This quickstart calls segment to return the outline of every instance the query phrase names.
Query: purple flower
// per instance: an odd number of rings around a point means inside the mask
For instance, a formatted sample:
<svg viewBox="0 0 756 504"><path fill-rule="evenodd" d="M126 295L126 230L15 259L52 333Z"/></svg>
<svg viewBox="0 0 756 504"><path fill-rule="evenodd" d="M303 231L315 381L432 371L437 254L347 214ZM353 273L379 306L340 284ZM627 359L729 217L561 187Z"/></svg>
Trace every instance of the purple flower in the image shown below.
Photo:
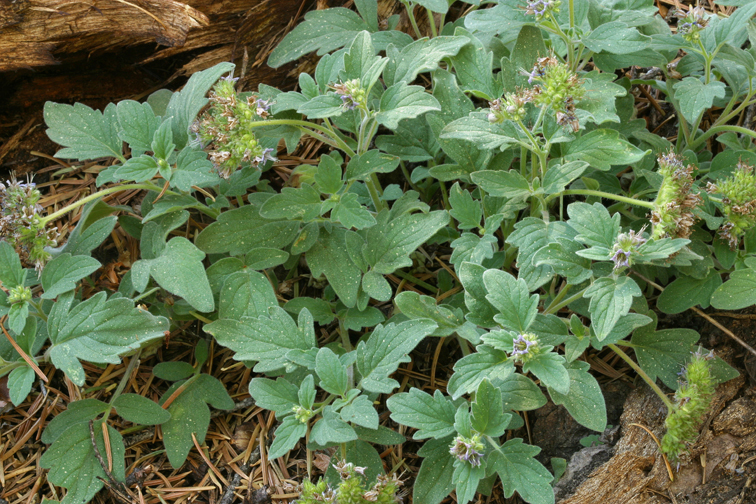
<svg viewBox="0 0 756 504"><path fill-rule="evenodd" d="M450 454L454 455L461 461L470 463L471 466L478 467L481 463L480 458L483 453L485 446L480 440L480 435L476 433L470 438L466 438L460 435L456 437L450 449Z"/></svg>
<svg viewBox="0 0 756 504"><path fill-rule="evenodd" d="M533 338L528 335L523 334L519 334L513 341L513 350L510 356L517 360L522 359L522 357L529 354L531 346L537 345L537 342Z"/></svg>
<svg viewBox="0 0 756 504"><path fill-rule="evenodd" d="M275 150L271 148L267 148L263 150L261 155L254 157L253 162L257 165L264 165L268 161L276 161L278 159L271 154Z"/></svg>

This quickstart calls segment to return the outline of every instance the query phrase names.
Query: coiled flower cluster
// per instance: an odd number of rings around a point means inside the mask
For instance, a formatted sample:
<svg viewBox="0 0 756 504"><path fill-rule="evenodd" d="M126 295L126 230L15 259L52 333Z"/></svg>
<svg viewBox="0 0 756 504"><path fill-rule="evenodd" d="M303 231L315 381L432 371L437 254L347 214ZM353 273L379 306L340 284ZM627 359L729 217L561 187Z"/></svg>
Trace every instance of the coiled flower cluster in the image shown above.
<svg viewBox="0 0 756 504"><path fill-rule="evenodd" d="M700 6L690 9L687 15L678 21L677 30L687 42L693 42L700 39L700 33L708 24L706 12L704 8Z"/></svg>
<svg viewBox="0 0 756 504"><path fill-rule="evenodd" d="M360 79L353 79L346 82L340 82L330 86L332 90L338 94L342 101L342 108L345 110L353 110L359 107L366 108L367 100L366 92L361 86Z"/></svg>
<svg viewBox="0 0 756 504"><path fill-rule="evenodd" d="M482 443L480 434L475 433L469 438L460 435L455 438L450 449L450 454L454 455L460 461L468 463L474 467L477 467L481 465L481 457L486 446Z"/></svg>
<svg viewBox="0 0 756 504"><path fill-rule="evenodd" d="M550 12L555 13L559 12L559 8L561 4L561 0L535 0L528 3L525 7L526 14L535 15L536 19L539 20L545 16Z"/></svg>
<svg viewBox="0 0 756 504"><path fill-rule="evenodd" d="M57 246L57 234L51 229L46 229L45 223L41 215L43 209L39 203L41 194L34 183L30 180L25 183L20 182L13 177L4 183L0 183L0 237L12 245L21 258L22 263L34 266L37 271L41 271L45 264L51 257L50 253L44 248Z"/></svg>
<svg viewBox="0 0 756 504"><path fill-rule="evenodd" d="M258 142L250 124L268 118L271 103L252 94L245 99L239 97L234 88L234 82L239 79L221 78L209 94L210 108L190 127L201 147L208 149L209 158L221 177L227 178L246 162L256 167L276 159L271 148L264 149Z"/></svg>
<svg viewBox="0 0 756 504"><path fill-rule="evenodd" d="M513 349L510 356L515 362L526 362L542 352L537 336L529 333L518 334L513 341Z"/></svg>
<svg viewBox="0 0 756 504"><path fill-rule="evenodd" d="M738 246L740 238L750 229L756 225L756 175L753 167L740 161L733 175L716 184L709 182L706 188L706 192L721 194L723 209L726 219L724 223L719 230L719 235L724 239L728 240L731 249L735 250Z"/></svg>
<svg viewBox="0 0 756 504"><path fill-rule="evenodd" d="M395 475L379 475L375 483L368 489L363 486L362 477L366 468L341 461L333 466L339 474L341 481L336 489L331 488L323 478L316 485L307 480L303 483L301 496L296 502L300 504L319 504L323 503L354 504L366 504L370 503L387 504L396 504L402 502L404 492L399 490L404 483Z"/></svg>
<svg viewBox="0 0 756 504"><path fill-rule="evenodd" d="M679 156L670 151L659 156L659 173L664 177L656 199L654 209L651 213L651 221L653 225L652 238L656 240L667 237L676 238L688 238L692 232L691 228L697 219L692 210L703 202L699 195L692 192L693 184L692 172L695 166L684 164Z"/></svg>
<svg viewBox="0 0 756 504"><path fill-rule="evenodd" d="M711 375L709 361L715 357L712 352L705 353L701 349L694 353L690 362L682 369L680 383L675 395L675 405L668 415L665 422L667 430L662 440L661 449L673 461L679 460L681 454L687 449L687 445L695 441L703 418L710 406L715 389L714 381Z"/></svg>
<svg viewBox="0 0 756 504"><path fill-rule="evenodd" d="M489 102L490 112L487 119L492 123L498 123L506 120L521 121L526 114L525 103L532 103L538 107L545 108L549 107L554 111L558 125L569 127L574 131L579 130L579 122L576 113L575 105L585 94L582 82L575 73L570 70L568 66L552 56L538 59L535 66L530 73L526 73L529 84L536 84L530 89L519 89L514 93L507 93L503 99L499 99Z"/></svg>

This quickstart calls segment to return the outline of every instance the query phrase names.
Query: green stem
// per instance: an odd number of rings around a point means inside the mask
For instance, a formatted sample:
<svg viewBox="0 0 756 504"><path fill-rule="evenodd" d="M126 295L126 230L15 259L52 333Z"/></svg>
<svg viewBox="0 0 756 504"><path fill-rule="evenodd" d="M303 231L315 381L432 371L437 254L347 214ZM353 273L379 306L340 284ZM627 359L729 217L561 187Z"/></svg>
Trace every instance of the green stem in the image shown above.
<svg viewBox="0 0 756 504"><path fill-rule="evenodd" d="M160 290L160 287L156 287L144 293L137 297L132 300L135 303L157 291Z"/></svg>
<svg viewBox="0 0 756 504"><path fill-rule="evenodd" d="M451 208L449 202L448 196L448 192L443 181L439 180L439 186L440 188L445 209L449 209Z"/></svg>
<svg viewBox="0 0 756 504"><path fill-rule="evenodd" d="M407 11L409 20L418 39L422 38L422 35L418 27L414 14L414 5L410 5L412 4L406 0L400 0L405 7Z"/></svg>
<svg viewBox="0 0 756 504"><path fill-rule="evenodd" d="M213 321L196 312L192 311L188 312L198 320L202 321L204 323L208 324L213 322Z"/></svg>
<svg viewBox="0 0 756 504"><path fill-rule="evenodd" d="M55 220L73 210L90 202L113 193L135 189L154 190L161 190L161 188L154 184L149 182L139 183L120 185L104 189L78 200L75 202L47 216L42 219L43 226Z"/></svg>
<svg viewBox="0 0 756 504"><path fill-rule="evenodd" d="M431 285L423 281L418 279L412 275L401 270L395 270L393 274L414 284L420 286L424 288L430 292L438 292L438 288Z"/></svg>
<svg viewBox="0 0 756 504"><path fill-rule="evenodd" d="M122 393L128 383L134 368L138 366L140 362L139 357L142 349L138 349L134 355L132 356L126 369L119 383L110 400L108 409L105 413L103 418L107 420L113 407L115 401Z"/></svg>
<svg viewBox="0 0 756 504"><path fill-rule="evenodd" d="M640 366L636 363L622 350L615 344L606 345L628 364L651 388L660 398L664 403L668 410L672 411L674 407L673 403L669 399L650 377L644 372Z"/></svg>
<svg viewBox="0 0 756 504"><path fill-rule="evenodd" d="M380 194L377 188L380 188L380 184L377 178L376 174L372 173L365 181L367 187L376 212L379 212L384 209L388 208L386 202L380 199Z"/></svg>
<svg viewBox="0 0 756 504"><path fill-rule="evenodd" d="M254 121L247 124L251 128L267 126L276 126L283 125L294 126L302 128L307 134L311 133L307 130L311 128L320 132L333 139L337 146L351 157L355 155L354 151L337 135L326 127L324 126L307 121L291 119L268 119L270 120L258 121Z"/></svg>
<svg viewBox="0 0 756 504"><path fill-rule="evenodd" d="M576 293L567 299L556 304L552 302L550 306L544 311L544 314L556 313L562 308L574 302L583 297L583 295L587 288L585 288Z"/></svg>
<svg viewBox="0 0 756 504"><path fill-rule="evenodd" d="M572 286L568 284L568 285L561 289L558 294L557 294L549 305L545 310L545 313L552 313L552 307L558 305L564 298L571 288Z"/></svg>
<svg viewBox="0 0 756 504"><path fill-rule="evenodd" d="M430 26L432 39L433 38L437 37L438 34L437 29L435 23L433 11L429 10L431 9L426 8Z"/></svg>
<svg viewBox="0 0 756 504"><path fill-rule="evenodd" d="M730 131L752 137L756 139L756 132L743 127L731 125L723 125L710 128L693 142L689 143L688 146L690 149L695 151L706 139L718 133Z"/></svg>
<svg viewBox="0 0 756 504"><path fill-rule="evenodd" d="M596 196L608 199L611 199L625 203L641 207L652 209L654 208L654 202L643 201L628 197L600 191L587 189L575 189L573 190L566 190L549 196L546 200L547 203L561 195L579 195Z"/></svg>
<svg viewBox="0 0 756 504"><path fill-rule="evenodd" d="M400 160L400 168L408 183L411 188L419 193L420 192L421 192L419 188L412 182L410 173L409 172L403 160Z"/></svg>

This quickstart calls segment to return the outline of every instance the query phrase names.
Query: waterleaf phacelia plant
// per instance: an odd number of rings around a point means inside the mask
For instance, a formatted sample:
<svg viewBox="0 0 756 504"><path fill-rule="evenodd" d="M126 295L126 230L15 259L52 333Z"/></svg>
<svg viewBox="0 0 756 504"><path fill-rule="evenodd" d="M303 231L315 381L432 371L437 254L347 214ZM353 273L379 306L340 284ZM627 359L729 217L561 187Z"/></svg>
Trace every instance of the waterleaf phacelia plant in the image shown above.
<svg viewBox="0 0 756 504"><path fill-rule="evenodd" d="M467 2L403 1L415 37L396 30L398 18L378 19L375 0L359 0L355 11L339 8L312 11L272 52L268 63L277 67L316 49L321 57L313 74L301 73L297 91L282 91L261 83L255 92L238 92L229 62L194 74L180 92L158 91L142 103L126 100L97 111L83 105L46 104L47 135L64 147L56 156L80 161L107 158L97 180L103 189L47 216L40 215L39 194L31 184L12 180L2 186L2 241L0 245L0 313L9 338L0 338L0 374L7 374L11 398L18 405L32 390L39 363L51 363L79 387L88 381L81 362L134 364L141 349L189 319L200 321L205 333L255 373L248 386L257 406L274 411L279 422L266 455L273 460L295 450L336 449L331 460L342 476L304 484L302 501L391 502L400 495L394 467L384 467L377 446L406 442L384 417L410 429L422 461L411 487L417 504L437 504L451 492L463 504L500 482L503 494L537 504L553 503L552 475L535 457L540 450L521 439L522 412L542 407L549 398L585 426L601 433L607 424L605 401L583 353L608 348L627 362L663 398L669 414L663 450L676 461L692 443L717 381L737 376L735 370L701 350L687 363L699 335L691 329L656 329L656 312L678 313L695 306L735 309L756 304L756 179L751 168L756 134L736 121L756 100L756 50L750 25L756 2L741 1L729 17L696 7L680 13L674 30L659 16L653 0L619 1L595 0ZM229 409L234 405L220 381L201 371L209 355L203 339L197 343L196 364L164 362L154 368L155 377L173 382L158 404L124 391L131 369L112 393L74 402L48 425L41 440L51 445L40 460L52 484L66 487L65 503L86 502L101 488L105 473L93 448L109 441L114 481L124 481L123 437L109 421L112 412L136 424L160 424L169 463L178 468L208 429L210 407ZM116 291L83 295L79 285L102 264L90 254L110 235L123 208L105 205L103 195L141 189L146 196L122 223L141 249ZM424 339L441 339L453 369L445 389L424 390L401 384L393 374ZM323 143L316 163L300 165L280 191L275 159L295 150L304 136ZM637 88L665 103L667 136L662 138L638 117ZM66 243L58 246L48 223L82 206L82 212ZM428 16L430 37L420 35L415 13ZM656 379L677 393L670 402ZM653 287L667 286L657 299Z"/></svg>

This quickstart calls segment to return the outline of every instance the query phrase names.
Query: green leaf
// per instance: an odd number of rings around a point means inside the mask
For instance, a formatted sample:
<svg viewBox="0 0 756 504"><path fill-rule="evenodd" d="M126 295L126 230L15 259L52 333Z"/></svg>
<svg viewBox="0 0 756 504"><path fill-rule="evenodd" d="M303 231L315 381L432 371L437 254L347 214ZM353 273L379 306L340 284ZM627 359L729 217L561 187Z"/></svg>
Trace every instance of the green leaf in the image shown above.
<svg viewBox="0 0 756 504"><path fill-rule="evenodd" d="M612 248L620 230L620 216L617 212L614 216L611 216L606 208L598 202L591 205L581 202L577 202L568 205L568 213L570 217L568 224L579 234L574 238L579 242L584 243L589 246L598 246L610 249Z"/></svg>
<svg viewBox="0 0 756 504"><path fill-rule="evenodd" d="M526 217L515 224L515 230L507 237L506 242L519 248L517 265L519 269L518 276L526 281L530 290L534 290L552 278L554 274L552 266L544 264L536 267L533 262L533 257L537 251L559 237L571 239L575 237L575 232L563 222L544 222L541 218Z"/></svg>
<svg viewBox="0 0 756 504"><path fill-rule="evenodd" d="M724 98L726 86L724 82L714 80L705 85L698 77L687 77L674 85L675 97L679 103L680 111L684 118L691 124L695 122L701 113L711 107L715 98Z"/></svg>
<svg viewBox="0 0 756 504"><path fill-rule="evenodd" d="M347 393L348 386L347 367L341 362L336 354L328 348L321 348L318 352L316 359L315 371L320 379L320 388L332 394L343 396Z"/></svg>
<svg viewBox="0 0 756 504"><path fill-rule="evenodd" d="M454 120L445 126L440 136L442 138L450 138L468 141L480 149L495 149L506 145L523 143L528 137L520 138L523 134L515 124L510 121L506 121L502 123L490 123L484 115L474 113L470 115Z"/></svg>
<svg viewBox="0 0 756 504"><path fill-rule="evenodd" d="M313 98L304 103L297 108L296 113L303 114L309 119L321 119L339 116L345 112L344 104L340 97L332 92L326 95L320 95Z"/></svg>
<svg viewBox="0 0 756 504"><path fill-rule="evenodd" d="M485 436L489 436L495 438L504 434L505 430L511 419L511 414L506 414L503 412L502 397L500 390L493 386L488 379L484 379L480 384L476 392L475 399L471 405L471 418L472 428L479 433Z"/></svg>
<svg viewBox="0 0 756 504"><path fill-rule="evenodd" d="M267 247L262 247L260 248L256 248L247 253L245 257L245 262L248 269L255 270L263 270L276 267L285 263L288 259L290 257L288 253L280 249Z"/></svg>
<svg viewBox="0 0 756 504"><path fill-rule="evenodd" d="M354 429L348 424L341 419L338 413L334 411L332 406L327 406L322 413L322 418L313 425L309 438L319 445L324 446L330 443L345 443L357 439L357 435Z"/></svg>
<svg viewBox="0 0 756 504"><path fill-rule="evenodd" d="M392 294L392 290L390 285L383 275L374 271L369 271L363 276L362 283L363 292L371 297L379 301L390 301Z"/></svg>
<svg viewBox="0 0 756 504"><path fill-rule="evenodd" d="M533 457L540 452L540 448L524 444L521 438L515 438L504 443L499 449L492 452L488 459L489 470L494 469L500 476L505 497L509 499L516 490L526 502L542 504L554 504L554 493L550 483L553 478L550 472Z"/></svg>
<svg viewBox="0 0 756 504"><path fill-rule="evenodd" d="M316 393L314 383L314 379L313 375L309 374L301 382L298 391L298 404L305 409L311 409L314 402Z"/></svg>
<svg viewBox="0 0 756 504"><path fill-rule="evenodd" d="M485 461L480 466L473 466L468 463L457 463L455 469L453 476L453 482L456 487L456 500L461 504L466 504L474 498L480 481L485 477L486 469Z"/></svg>
<svg viewBox="0 0 756 504"><path fill-rule="evenodd" d="M142 182L152 179L158 173L159 167L156 160L152 156L145 154L140 155L142 156L129 158L123 165L117 168L114 175L117 179L129 181Z"/></svg>
<svg viewBox="0 0 756 504"><path fill-rule="evenodd" d="M557 164L549 167L544 177L543 184L543 189L546 194L554 194L563 191L565 187L580 176L590 166L584 161L573 161L563 164Z"/></svg>
<svg viewBox="0 0 756 504"><path fill-rule="evenodd" d="M298 319L298 327L284 309L279 307L269 308L270 315L257 317L242 317L240 321L223 319L204 326L204 330L215 337L218 343L229 348L235 352L234 359L242 361L259 361L254 370L258 372L274 371L284 367L288 362L285 355L288 350L301 350L305 351L317 346L312 317L307 310L301 310Z"/></svg>
<svg viewBox="0 0 756 504"><path fill-rule="evenodd" d="M357 304L357 295L361 282L362 272L359 267L355 265L351 258L346 242L347 231L342 228L334 228L331 233L321 229L318 240L305 255L312 274L315 278L324 275L340 299L347 307L352 308Z"/></svg>
<svg viewBox="0 0 756 504"><path fill-rule="evenodd" d="M393 46L387 47L387 54L389 62L384 71L383 75L387 86L401 82L412 83L419 73L435 70L443 58L456 55L463 46L470 41L466 37L448 36L439 36L431 39L425 38L419 39L407 45L400 50ZM443 4L446 0L440 0Z"/></svg>
<svg viewBox="0 0 756 504"><path fill-rule="evenodd" d="M299 421L293 416L287 416L278 427L275 432L275 438L269 449L268 458L272 460L283 456L296 446L300 439L306 435L307 431L307 424Z"/></svg>
<svg viewBox="0 0 756 504"><path fill-rule="evenodd" d="M638 362L641 367L654 382L658 376L669 388L677 389L678 374L689 357L692 345L701 337L697 331L690 329L670 329L659 331L654 331L654 324L637 330L633 334L631 340Z"/></svg>
<svg viewBox="0 0 756 504"><path fill-rule="evenodd" d="M110 104L105 108L104 113L93 109L81 103L70 105L46 102L44 108L44 120L48 127L46 133L51 140L65 147L54 155L64 159L76 159L80 161L105 157L114 157L123 161L122 142L118 135L119 127L115 104Z"/></svg>
<svg viewBox="0 0 756 504"><path fill-rule="evenodd" d="M592 51L596 53L605 52L613 54L626 54L641 51L647 48L650 42L650 37L643 35L635 28L628 27L626 24L618 21L613 21L599 26L586 37L582 38L581 42Z"/></svg>
<svg viewBox="0 0 756 504"><path fill-rule="evenodd" d="M483 214L480 202L473 199L469 192L460 188L459 183L455 183L449 192L449 201L452 207L450 211L451 216L457 220L459 229L471 229L480 227L481 221Z"/></svg>
<svg viewBox="0 0 756 504"><path fill-rule="evenodd" d="M120 128L117 134L120 139L128 143L131 150L145 152L151 150L151 143L153 139L154 133L160 125L160 118L156 116L151 105L148 102L142 103L132 100L122 100L116 106L116 110L118 121Z"/></svg>
<svg viewBox="0 0 756 504"><path fill-rule="evenodd" d="M547 400L539 387L529 378L519 373L514 373L502 382L497 385L501 393L503 409L514 411L528 411L538 409L546 404Z"/></svg>
<svg viewBox="0 0 756 504"><path fill-rule="evenodd" d="M492 100L501 96L503 90L500 81L493 74L493 55L476 36L462 28L457 28L454 36L466 38L469 42L460 49L456 56L451 58L457 78L463 90L485 100Z"/></svg>
<svg viewBox="0 0 756 504"><path fill-rule="evenodd" d="M617 114L617 98L627 96L627 90L622 86L612 81L617 77L612 73L600 73L594 70L581 77L586 81L583 85L586 91L584 95L576 105L578 118L586 122L590 121L598 125L608 122L620 123L620 118Z"/></svg>
<svg viewBox="0 0 756 504"><path fill-rule="evenodd" d="M434 298L427 296L422 296L417 293L409 291L405 291L394 297L394 303L399 310L410 319L431 319L438 325L438 329L432 334L435 336L449 336L465 323L461 310L438 306Z"/></svg>
<svg viewBox="0 0 756 504"><path fill-rule="evenodd" d="M597 432L602 432L606 429L607 415L604 397L598 383L594 377L587 372L576 369L569 369L569 394L564 394L550 388L549 393L555 404L564 406L575 420L582 425Z"/></svg>
<svg viewBox="0 0 756 504"><path fill-rule="evenodd" d="M346 177L347 181L360 180L366 180L372 173L391 173L398 167L400 160L398 157L383 153L380 150L372 149L361 155L357 155L351 159L346 168Z"/></svg>
<svg viewBox="0 0 756 504"><path fill-rule="evenodd" d="M449 4L448 0L413 0L413 3L420 5L434 12L444 14L448 13Z"/></svg>
<svg viewBox="0 0 756 504"><path fill-rule="evenodd" d="M591 269L591 261L575 254L580 250L584 250L583 246L579 243L564 239L558 239L558 243L552 243L540 249L533 257L532 261L535 266L546 264L552 267L556 273L566 278L569 284L576 285L590 278L592 274Z"/></svg>
<svg viewBox="0 0 756 504"><path fill-rule="evenodd" d="M282 417L292 412L293 407L299 406L298 387L288 381L284 378L278 378L274 381L266 378L253 378L250 382L248 389L257 406L276 412L277 415Z"/></svg>
<svg viewBox="0 0 756 504"><path fill-rule="evenodd" d="M179 152L177 159L177 165L170 178L170 186L189 193L194 185L201 188L216 185L220 182L220 178L218 174L214 169L212 163L207 158L207 154L203 151L194 150L191 146L187 146Z"/></svg>
<svg viewBox="0 0 756 504"><path fill-rule="evenodd" d="M376 224L376 220L367 208L361 205L358 201L358 195L354 193L348 193L343 195L331 211L331 220L340 222L345 228L354 228L359 230L369 228Z"/></svg>
<svg viewBox="0 0 756 504"><path fill-rule="evenodd" d="M741 269L731 273L729 279L715 290L711 297L711 304L715 309L730 310L738 310L756 304L756 270L750 269Z"/></svg>
<svg viewBox="0 0 756 504"><path fill-rule="evenodd" d="M314 321L321 325L327 325L333 320L335 316L333 312L332 304L322 299L301 296L285 302L284 309L288 312L297 315L306 307L313 317Z"/></svg>
<svg viewBox="0 0 756 504"><path fill-rule="evenodd" d="M616 279L611 277L604 277L596 280L584 293L584 298L590 298L589 310L591 314L592 327L599 341L603 340L611 331L614 326L621 317L629 312L632 302L632 298L641 296L642 292L636 283L630 277L621 277Z"/></svg>
<svg viewBox="0 0 756 504"><path fill-rule="evenodd" d="M78 281L94 272L101 266L100 262L91 257L85 256L72 256L66 253L58 256L47 264L42 272L41 279L42 286L45 292L41 297L44 299L52 299L56 297L61 293L74 289Z"/></svg>
<svg viewBox="0 0 756 504"><path fill-rule="evenodd" d="M376 115L376 121L380 124L392 130L397 129L399 123L402 119L413 118L430 111L440 111L440 105L436 99L421 86L408 85L406 82L400 82L387 88L381 97L379 111Z"/></svg>
<svg viewBox="0 0 756 504"><path fill-rule="evenodd" d="M567 370L564 366L565 361L564 357L553 352L548 352L535 355L523 363L523 372L531 372L546 386L558 391L563 394L567 394L570 389L570 382Z"/></svg>
<svg viewBox="0 0 756 504"><path fill-rule="evenodd" d="M447 385L447 391L455 400L465 394L475 391L482 380L487 378L492 381L497 380L506 380L514 371L514 365L505 352L498 350L486 345L479 345L476 352L464 357L456 362L454 366L454 373Z"/></svg>
<svg viewBox="0 0 756 504"><path fill-rule="evenodd" d="M360 31L369 29L368 25L354 11L344 8L333 8L329 9L311 11L305 14L305 20L288 33L281 42L271 53L268 59L268 65L277 68L317 49L318 57L345 46L351 42Z"/></svg>
<svg viewBox="0 0 756 504"><path fill-rule="evenodd" d="M224 282L220 293L219 304L219 319L225 319L240 320L244 317L251 318L267 315L270 308L278 306L278 302L270 282L264 274L246 269L229 275Z"/></svg>
<svg viewBox="0 0 756 504"><path fill-rule="evenodd" d="M342 169L339 162L331 155L321 155L314 180L319 191L325 194L335 194L340 191L343 186L342 177Z"/></svg>
<svg viewBox="0 0 756 504"><path fill-rule="evenodd" d="M151 400L137 394L122 394L116 398L113 404L119 416L126 420L136 424L145 425L156 425L163 424L171 418L170 413Z"/></svg>
<svg viewBox="0 0 756 504"><path fill-rule="evenodd" d="M320 193L309 184L303 184L298 188L293 188L289 187L283 188L281 193L273 195L264 203L260 209L260 214L263 218L272 219L302 220L306 222L310 221L319 216L321 207Z"/></svg>
<svg viewBox="0 0 756 504"><path fill-rule="evenodd" d="M155 259L144 260L149 266L151 275L159 285L168 291L181 297L197 310L201 312L212 312L215 308L214 300L203 262L205 254L192 243L184 237L174 237L168 242L160 256Z"/></svg>
<svg viewBox="0 0 756 504"><path fill-rule="evenodd" d="M221 213L217 221L209 225L197 236L196 244L199 249L209 254L223 253L227 252L233 255L245 254L253 249L261 247L282 248L289 244L297 235L299 228L299 222L269 220L260 216L258 207L251 205L248 205Z"/></svg>
<svg viewBox="0 0 756 504"><path fill-rule="evenodd" d="M61 504L77 504L89 502L103 486L102 481L106 476L101 464L96 458L88 421L72 425L42 456L39 461L39 466L49 470L47 477L50 483L67 489L66 496L62 499ZM125 451L122 435L113 427L107 426L110 442L109 452L112 456L113 464L112 475L119 481L124 481L125 477L124 459ZM106 452L100 420L93 425L92 431L99 451L103 456Z"/></svg>
<svg viewBox="0 0 756 504"><path fill-rule="evenodd" d="M425 504L439 504L454 488L453 478L455 458L448 452L453 438L449 437L444 439L435 439L427 441L418 452L420 456L424 457L413 486L413 502Z"/></svg>
<svg viewBox="0 0 756 504"><path fill-rule="evenodd" d="M169 322L163 317L156 317L145 310L135 308L132 301L124 298L112 298L108 301L103 291L80 303L68 312L69 307L59 300L54 306L48 322L48 332L52 344L47 351L54 365L59 369L63 370L73 383L82 387L86 378L79 359L95 363L120 363L120 355L134 350L150 341L164 336L165 331L169 329Z"/></svg>
<svg viewBox="0 0 756 504"><path fill-rule="evenodd" d="M177 381L185 379L193 375L195 371L194 367L189 364L189 363L181 361L175 361L173 362L161 362L154 366L152 370L153 373L157 378L169 381Z"/></svg>
<svg viewBox="0 0 756 504"><path fill-rule="evenodd" d="M367 341L361 341L357 348L357 367L362 377L360 384L363 389L373 392L389 393L400 384L388 376L398 369L399 364L411 361L408 355L423 338L435 330L437 325L429 320L413 320L398 324L378 325Z"/></svg>
<svg viewBox="0 0 756 504"><path fill-rule="evenodd" d="M610 169L612 165L628 165L638 162L648 154L650 150L643 151L621 138L616 130L606 129L597 129L583 135L576 140L567 144L564 156L565 161L586 161L595 169L605 171Z"/></svg>
<svg viewBox="0 0 756 504"><path fill-rule="evenodd" d="M178 386L186 385L185 389L178 395L168 408L171 418L161 425L166 453L172 467L178 468L183 465L189 452L194 445L192 434L196 437L198 443L203 444L210 421L210 412L207 403L218 409L229 410L234 407L234 403L221 382L212 376L205 374L199 374L189 382L178 382L162 396L160 403L164 403L172 394Z"/></svg>
<svg viewBox="0 0 756 504"><path fill-rule="evenodd" d="M431 438L441 439L455 432L454 426L456 406L437 389L432 396L416 388L411 388L409 392L395 394L388 399L387 405L391 413L391 418L398 423L418 430L413 434L413 439L420 439Z"/></svg>
<svg viewBox="0 0 756 504"><path fill-rule="evenodd" d="M439 230L448 224L448 214L444 211L435 211L428 214L411 214L407 213L390 220L390 212L382 211L377 218L378 223L367 231L367 242L363 248L363 255L368 264L377 272L385 275L393 273L396 269L413 264L408 255L413 252ZM331 257L331 261L336 259Z"/></svg>
<svg viewBox="0 0 756 504"><path fill-rule="evenodd" d="M521 332L525 332L535 318L538 311L538 302L539 298L537 294L530 295L526 282L521 279L516 279L510 274L500 270L490 269L483 274L483 279L488 293L485 298L500 312L494 318L497 322L507 328Z"/></svg>
<svg viewBox="0 0 756 504"><path fill-rule="evenodd" d="M520 173L514 170L504 171L483 170L471 174L472 180L491 196L500 197L504 197L510 199L524 199L531 195L531 191L530 184Z"/></svg>
<svg viewBox="0 0 756 504"><path fill-rule="evenodd" d="M375 307L369 305L363 312L354 307L349 309L344 312L340 312L339 317L343 316L344 323L344 327L351 330L358 331L364 328L374 327L385 320L385 317L381 311Z"/></svg>
<svg viewBox="0 0 756 504"><path fill-rule="evenodd" d="M680 277L665 287L657 300L657 306L662 313L673 314L680 313L694 306L700 305L705 308L709 306L713 294L722 284L721 274L713 269L708 276L702 279L690 277ZM756 296L753 301L756 302ZM756 288L756 281L754 285Z"/></svg>
<svg viewBox="0 0 756 504"><path fill-rule="evenodd" d="M7 387L9 391L9 397L14 406L18 407L26 398L30 392L36 376L34 371L31 367L23 366L14 369L9 373L7 381Z"/></svg>
<svg viewBox="0 0 756 504"><path fill-rule="evenodd" d="M366 396L360 395L352 403L344 407L341 411L341 419L346 422L350 422L371 429L377 429L379 425L379 417L371 401Z"/></svg>
<svg viewBox="0 0 756 504"><path fill-rule="evenodd" d="M0 243L0 281L5 288L8 289L21 285L23 285L26 274L21 264L18 254L10 244L3 239Z"/></svg>
<svg viewBox="0 0 756 504"><path fill-rule="evenodd" d="M341 81L345 82L352 79L359 79L361 87L369 92L388 62L388 59L376 56L370 33L369 31L363 30L357 34L344 55L344 68L340 75Z"/></svg>
<svg viewBox="0 0 756 504"><path fill-rule="evenodd" d="M155 132L151 144L151 148L156 158L163 160L167 160L170 155L174 152L176 146L173 142L173 133L171 128L172 118L168 117Z"/></svg>
<svg viewBox="0 0 756 504"><path fill-rule="evenodd" d="M109 406L107 403L94 399L84 399L77 401L71 402L66 410L58 414L50 421L45 429L41 439L43 443L49 444L53 443L63 435L68 429L77 424L82 423L87 423L108 410Z"/></svg>
<svg viewBox="0 0 756 504"><path fill-rule="evenodd" d="M183 149L188 141L188 129L200 111L209 101L205 96L207 92L223 74L234 71L235 66L230 62L221 62L210 68L193 74L181 90L173 94L167 106L164 118L172 117L171 125L173 134L172 141L178 149Z"/></svg>
<svg viewBox="0 0 756 504"><path fill-rule="evenodd" d="M359 438L361 440L376 444L389 445L393 445L400 444L406 441L405 437L395 431L383 426L379 426L376 430L366 428L355 425L353 427Z"/></svg>
<svg viewBox="0 0 756 504"><path fill-rule="evenodd" d="M87 255L109 237L117 221L115 216L108 216L119 209L106 204L100 199L85 205L75 229L69 235L68 239L64 245L52 250L53 255L67 252L74 256L81 255Z"/></svg>
<svg viewBox="0 0 756 504"><path fill-rule="evenodd" d="M503 3L499 3L492 8L476 10L469 13L464 19L465 27L470 30L497 35L501 33L510 34L516 34L524 24L533 22L533 18L525 14L525 10L517 7L515 4Z"/></svg>

